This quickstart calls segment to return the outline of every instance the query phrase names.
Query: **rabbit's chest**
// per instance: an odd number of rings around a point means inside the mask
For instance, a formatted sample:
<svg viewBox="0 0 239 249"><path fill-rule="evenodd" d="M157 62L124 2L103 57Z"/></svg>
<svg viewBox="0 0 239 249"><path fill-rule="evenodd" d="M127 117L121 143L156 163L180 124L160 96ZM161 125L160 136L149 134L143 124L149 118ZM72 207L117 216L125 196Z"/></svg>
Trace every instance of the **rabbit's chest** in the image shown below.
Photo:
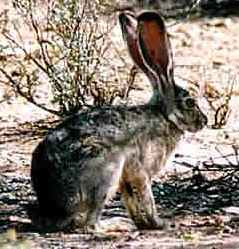
<svg viewBox="0 0 239 249"><path fill-rule="evenodd" d="M140 172L142 170L146 171L149 176L151 177L158 173L165 164L170 153L169 153L167 144L166 144L160 139L149 139L148 136L141 136L134 140L133 146L128 149L126 149L127 152L126 167L134 168L137 173L137 168Z"/></svg>
<svg viewBox="0 0 239 249"><path fill-rule="evenodd" d="M130 158L131 164L137 164L136 168L138 167L143 168L152 176L158 173L166 163L167 160L175 148L179 137L173 136L168 135L170 134L163 134L162 130L159 131L159 134L157 134L157 130L149 130L151 131L146 131L136 138L133 143L134 148L130 154Z"/></svg>
<svg viewBox="0 0 239 249"><path fill-rule="evenodd" d="M155 140L153 141L149 141L145 146L142 151L142 163L147 170L153 175L159 172L161 169L165 164L167 160L168 156L167 148L165 144L160 143L160 141Z"/></svg>

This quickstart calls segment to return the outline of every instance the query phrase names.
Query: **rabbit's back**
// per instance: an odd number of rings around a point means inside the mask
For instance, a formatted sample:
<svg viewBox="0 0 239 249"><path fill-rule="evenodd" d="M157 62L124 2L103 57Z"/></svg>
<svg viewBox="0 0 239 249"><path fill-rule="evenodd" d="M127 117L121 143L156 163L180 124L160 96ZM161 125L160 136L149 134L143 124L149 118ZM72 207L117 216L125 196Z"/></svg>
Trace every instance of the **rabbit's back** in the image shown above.
<svg viewBox="0 0 239 249"><path fill-rule="evenodd" d="M49 133L44 140L48 158L52 161L59 165L65 162L68 164L74 162L80 163L81 161L84 162L89 158L96 157L105 152L120 149L124 150L128 145L131 146L138 137L142 137L145 140L153 140L161 136L166 136L167 128L168 124L160 113L159 111L144 106L139 107L132 107L128 108L112 107L99 108L83 113L75 115L63 122Z"/></svg>
<svg viewBox="0 0 239 249"><path fill-rule="evenodd" d="M87 112L77 114L67 119L50 132L38 146L33 154L33 163L32 170L43 166L58 172L67 172L70 168L74 171L81 170L86 167L88 161L92 161L93 158L103 157L111 153L124 153L129 157L130 151L136 149L149 160L154 160L156 155L163 149L167 155L173 150L182 133L174 124L167 121L160 113L157 107L141 106L124 108L115 106L117 107L112 107L96 108Z"/></svg>

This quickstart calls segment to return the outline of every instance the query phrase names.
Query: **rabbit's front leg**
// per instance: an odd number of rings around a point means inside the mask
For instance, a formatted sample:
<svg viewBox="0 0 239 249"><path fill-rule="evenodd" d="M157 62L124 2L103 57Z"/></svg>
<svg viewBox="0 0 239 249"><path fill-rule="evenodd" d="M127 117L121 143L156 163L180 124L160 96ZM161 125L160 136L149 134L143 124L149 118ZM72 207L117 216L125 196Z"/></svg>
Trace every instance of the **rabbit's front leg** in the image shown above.
<svg viewBox="0 0 239 249"><path fill-rule="evenodd" d="M121 184L121 190L123 199L127 209L131 217L134 221L136 225L139 229L162 229L164 226L164 222L157 216L157 212L153 195L151 188L151 182L148 176L143 172L137 172L137 176L135 176L135 172L131 172L127 177L123 177Z"/></svg>

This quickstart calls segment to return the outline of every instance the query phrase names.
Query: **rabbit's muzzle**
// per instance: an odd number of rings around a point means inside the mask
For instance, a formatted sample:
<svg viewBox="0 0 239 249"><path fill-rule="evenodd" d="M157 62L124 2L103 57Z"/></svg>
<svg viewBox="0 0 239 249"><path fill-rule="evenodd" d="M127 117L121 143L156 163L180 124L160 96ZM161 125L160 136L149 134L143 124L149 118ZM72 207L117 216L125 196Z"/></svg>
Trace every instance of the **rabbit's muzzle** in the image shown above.
<svg viewBox="0 0 239 249"><path fill-rule="evenodd" d="M208 119L206 115L200 111L200 113L197 118L195 122L195 132L202 129L207 125L208 121Z"/></svg>
<svg viewBox="0 0 239 249"><path fill-rule="evenodd" d="M204 128L207 124L208 120L205 114L202 112L195 99L194 99L189 96L181 98L176 102L176 107L173 113L173 116L172 113L169 117L169 119L175 123L175 124L180 130L192 132L196 132Z"/></svg>
<svg viewBox="0 0 239 249"><path fill-rule="evenodd" d="M198 106L195 107L195 108L187 113L184 121L186 126L185 129L190 132L196 132L204 128L207 124L208 120L206 115L202 112Z"/></svg>

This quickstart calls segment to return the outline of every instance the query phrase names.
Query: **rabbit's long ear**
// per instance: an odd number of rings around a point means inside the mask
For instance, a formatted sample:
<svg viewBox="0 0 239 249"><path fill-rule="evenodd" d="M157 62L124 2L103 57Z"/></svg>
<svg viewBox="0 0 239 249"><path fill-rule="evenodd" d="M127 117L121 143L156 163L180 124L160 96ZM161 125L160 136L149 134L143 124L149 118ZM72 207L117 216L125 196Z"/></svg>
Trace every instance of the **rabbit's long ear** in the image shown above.
<svg viewBox="0 0 239 249"><path fill-rule="evenodd" d="M125 40L128 48L129 53L132 58L134 62L148 77L154 89L155 92L155 88L157 87L157 76L146 66L142 56L139 50L138 43L137 24L137 20L135 16L132 12L128 11L127 11L120 13L119 18L120 24L124 40Z"/></svg>
<svg viewBox="0 0 239 249"><path fill-rule="evenodd" d="M164 22L158 13L153 11L145 11L141 13L137 16L138 24L137 28L138 34L138 38L139 48L142 55L144 61L148 68L157 75L159 87L158 89L163 92L159 93L164 96L164 102L167 107L165 111L167 115L172 111L174 103L175 87L174 79L173 74L173 62L171 46L166 29Z"/></svg>

